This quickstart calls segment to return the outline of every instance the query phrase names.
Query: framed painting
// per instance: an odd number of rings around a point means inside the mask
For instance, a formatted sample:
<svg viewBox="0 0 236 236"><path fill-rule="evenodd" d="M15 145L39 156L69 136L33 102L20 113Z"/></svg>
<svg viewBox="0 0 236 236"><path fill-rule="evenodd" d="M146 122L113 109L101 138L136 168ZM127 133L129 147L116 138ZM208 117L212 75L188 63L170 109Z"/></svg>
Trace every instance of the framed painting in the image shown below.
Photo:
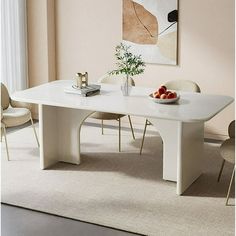
<svg viewBox="0 0 236 236"><path fill-rule="evenodd" d="M122 38L124 43L131 46L131 51L136 54L140 54L146 63L152 63L173 65L177 65L177 51L178 9L178 0L123 0L123 33Z"/></svg>

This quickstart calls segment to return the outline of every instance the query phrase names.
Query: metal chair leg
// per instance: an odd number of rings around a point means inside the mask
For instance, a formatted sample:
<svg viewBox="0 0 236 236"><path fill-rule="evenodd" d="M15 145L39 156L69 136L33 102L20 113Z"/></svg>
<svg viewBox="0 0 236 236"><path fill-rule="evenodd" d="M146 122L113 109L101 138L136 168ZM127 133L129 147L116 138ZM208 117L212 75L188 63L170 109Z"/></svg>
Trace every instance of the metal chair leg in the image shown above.
<svg viewBox="0 0 236 236"><path fill-rule="evenodd" d="M119 125L119 152L121 152L121 119L120 118L118 119Z"/></svg>
<svg viewBox="0 0 236 236"><path fill-rule="evenodd" d="M142 141L140 149L140 154L141 156L142 152L145 136L146 130L148 124L148 120L146 118L145 125L143 135Z"/></svg>
<svg viewBox="0 0 236 236"><path fill-rule="evenodd" d="M128 115L128 117L129 121L132 134L133 138L134 140L135 138L134 132L133 128L130 115Z"/></svg>
<svg viewBox="0 0 236 236"><path fill-rule="evenodd" d="M103 120L101 120L101 124L102 134L103 136L104 132Z"/></svg>
<svg viewBox="0 0 236 236"><path fill-rule="evenodd" d="M38 138L36 132L34 124L32 118L30 118L31 120L31 122L34 133L37 143L38 147L40 146Z"/></svg>
<svg viewBox="0 0 236 236"><path fill-rule="evenodd" d="M223 169L225 162L225 160L223 160L221 166L219 174L217 180L217 182L219 182L222 174Z"/></svg>
<svg viewBox="0 0 236 236"><path fill-rule="evenodd" d="M233 179L235 174L235 167L234 167L231 178L228 190L226 200L226 206L228 206L228 202L231 189L232 183L233 183Z"/></svg>
<svg viewBox="0 0 236 236"><path fill-rule="evenodd" d="M1 127L3 128L3 133L5 140L6 149L7 155L7 160L9 161L10 160L9 155L8 147L6 135L6 130L5 126Z"/></svg>
<svg viewBox="0 0 236 236"><path fill-rule="evenodd" d="M0 142L2 142L3 130L2 126L1 128L1 133Z"/></svg>

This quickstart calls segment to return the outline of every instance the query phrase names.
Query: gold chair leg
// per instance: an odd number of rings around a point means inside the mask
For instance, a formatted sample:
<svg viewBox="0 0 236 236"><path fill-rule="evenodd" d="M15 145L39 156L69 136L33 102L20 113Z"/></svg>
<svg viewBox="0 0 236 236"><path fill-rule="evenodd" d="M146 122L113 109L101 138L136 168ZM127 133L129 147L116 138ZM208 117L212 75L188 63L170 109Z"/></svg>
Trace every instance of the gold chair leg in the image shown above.
<svg viewBox="0 0 236 236"><path fill-rule="evenodd" d="M119 152L121 152L121 119L120 118L118 119L119 125Z"/></svg>
<svg viewBox="0 0 236 236"><path fill-rule="evenodd" d="M35 128L32 118L30 118L31 120L31 122L34 133L37 143L38 147L40 146L39 142Z"/></svg>
<svg viewBox="0 0 236 236"><path fill-rule="evenodd" d="M143 135L142 141L140 149L140 154L141 156L142 152L145 136L146 130L148 124L148 120L146 118L145 125Z"/></svg>
<svg viewBox="0 0 236 236"><path fill-rule="evenodd" d="M226 200L226 206L228 206L228 202L231 189L232 183L233 183L233 179L235 174L235 167L234 167L231 178L228 190Z"/></svg>
<svg viewBox="0 0 236 236"><path fill-rule="evenodd" d="M129 122L132 134L134 141L135 139L135 137L133 128L130 115L128 115Z"/></svg>
<svg viewBox="0 0 236 236"><path fill-rule="evenodd" d="M5 140L6 149L7 155L7 160L9 161L10 160L9 155L8 147L6 134L6 130L5 126L1 127L3 128L3 133Z"/></svg>
<svg viewBox="0 0 236 236"><path fill-rule="evenodd" d="M3 127L1 127L1 133L0 142L2 142L3 131Z"/></svg>
<svg viewBox="0 0 236 236"><path fill-rule="evenodd" d="M103 136L104 133L103 120L101 120L101 124L102 134Z"/></svg>
<svg viewBox="0 0 236 236"><path fill-rule="evenodd" d="M225 160L223 159L220 170L217 180L217 182L219 182L221 177L224 165L225 164Z"/></svg>

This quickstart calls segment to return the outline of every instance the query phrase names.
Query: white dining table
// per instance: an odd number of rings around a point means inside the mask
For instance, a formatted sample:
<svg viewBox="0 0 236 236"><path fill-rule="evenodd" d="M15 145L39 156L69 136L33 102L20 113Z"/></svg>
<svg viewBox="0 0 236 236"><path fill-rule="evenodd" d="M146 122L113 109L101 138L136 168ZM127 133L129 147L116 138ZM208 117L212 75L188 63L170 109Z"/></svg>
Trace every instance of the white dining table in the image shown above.
<svg viewBox="0 0 236 236"><path fill-rule="evenodd" d="M180 98L177 103L169 104L159 104L152 101L148 95L156 89L154 88L133 87L130 96L123 96L118 85L101 84L101 90L99 95L87 97L83 97L77 94L64 93L64 89L73 84L73 80L57 80L52 82L14 93L12 99L19 101L31 103L39 105L39 127L40 149L40 169L48 168L60 161L75 164L80 164L80 129L85 119L95 111L116 113L142 117L146 118L155 126L163 141L163 179L177 182L176 194L180 195L202 174L204 139L204 123L209 120L235 100L231 97L227 96L206 94L201 93L179 92Z"/></svg>

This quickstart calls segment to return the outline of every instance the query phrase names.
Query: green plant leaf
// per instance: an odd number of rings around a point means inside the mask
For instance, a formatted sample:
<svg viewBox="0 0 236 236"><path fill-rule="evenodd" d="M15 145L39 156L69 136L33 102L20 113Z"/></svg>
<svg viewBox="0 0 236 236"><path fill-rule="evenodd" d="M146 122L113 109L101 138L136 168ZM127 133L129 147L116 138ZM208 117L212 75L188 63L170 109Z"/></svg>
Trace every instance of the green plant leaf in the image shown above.
<svg viewBox="0 0 236 236"><path fill-rule="evenodd" d="M118 68L107 73L112 74L117 74L115 75L122 74L130 75L132 76L140 74L144 72L145 64L141 57L141 55L134 55L130 50L130 46L128 46L122 43L121 43L115 47L115 56L117 60L116 64Z"/></svg>

